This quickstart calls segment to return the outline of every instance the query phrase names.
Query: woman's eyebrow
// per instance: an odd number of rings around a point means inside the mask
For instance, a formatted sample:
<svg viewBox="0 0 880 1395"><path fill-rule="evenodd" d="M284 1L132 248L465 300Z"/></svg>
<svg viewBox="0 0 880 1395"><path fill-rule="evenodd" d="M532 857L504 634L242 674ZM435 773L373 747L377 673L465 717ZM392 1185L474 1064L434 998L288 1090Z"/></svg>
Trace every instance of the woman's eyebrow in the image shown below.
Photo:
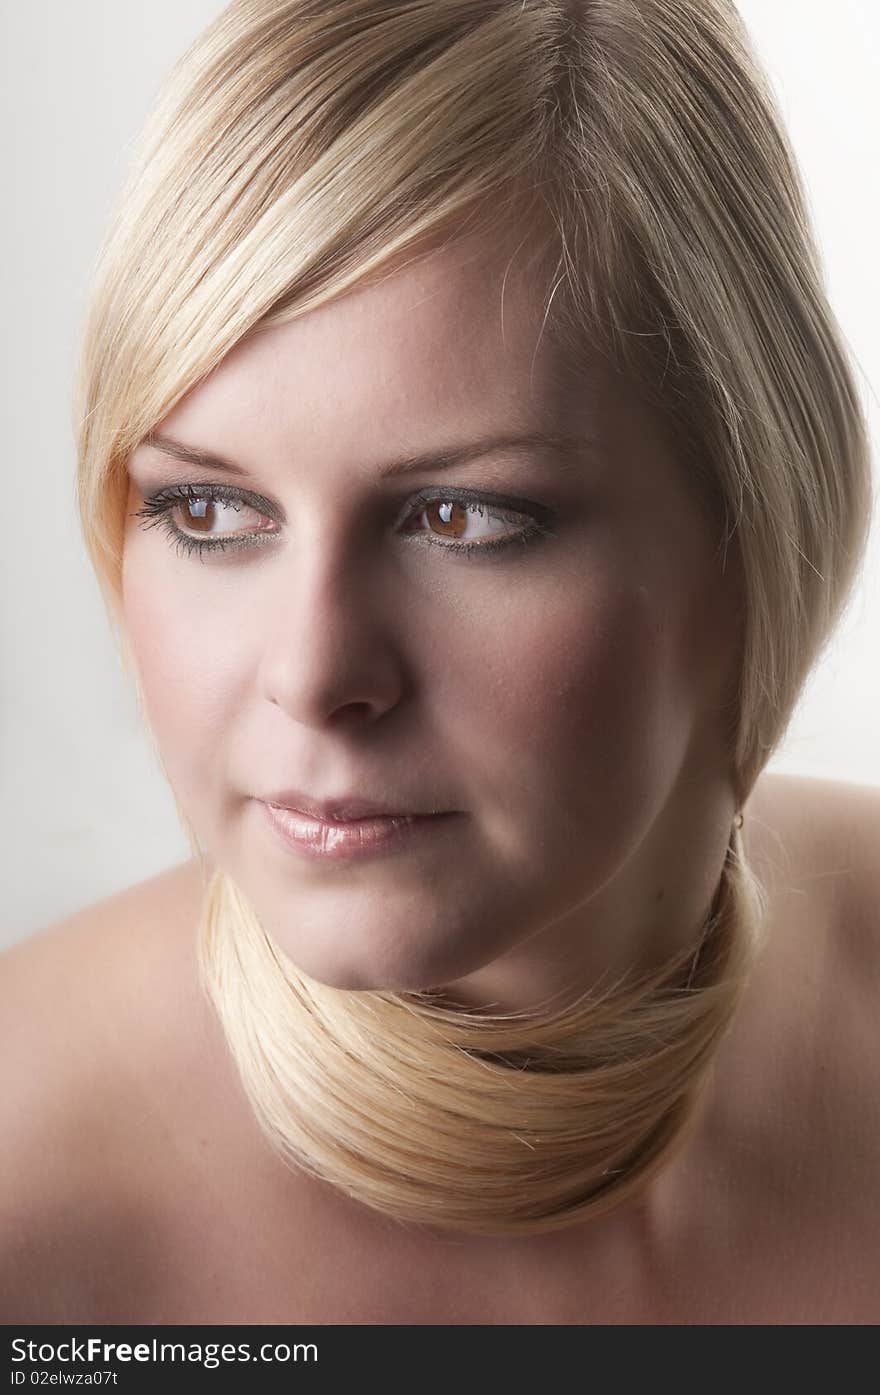
<svg viewBox="0 0 880 1395"><path fill-rule="evenodd" d="M532 431L523 433L493 435L469 442L402 456L385 464L379 472L380 479L393 478L409 473L441 470L492 454L506 453L527 454L538 452L549 454L563 471L583 464L586 455L596 456L599 442L587 435L572 435L548 431ZM174 459L208 469L246 477L250 472L229 459L183 443L161 433L152 433L144 438L142 445L156 450Z"/></svg>

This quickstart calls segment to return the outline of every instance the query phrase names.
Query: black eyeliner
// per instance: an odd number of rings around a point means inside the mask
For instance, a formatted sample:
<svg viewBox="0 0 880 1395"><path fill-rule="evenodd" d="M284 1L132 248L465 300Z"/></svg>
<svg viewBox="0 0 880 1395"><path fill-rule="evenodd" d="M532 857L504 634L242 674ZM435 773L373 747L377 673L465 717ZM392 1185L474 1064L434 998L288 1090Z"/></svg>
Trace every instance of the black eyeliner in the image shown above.
<svg viewBox="0 0 880 1395"><path fill-rule="evenodd" d="M162 526L175 546L178 555L198 555L203 562L207 555L235 551L252 551L279 535L265 530L239 536L200 538L189 534L175 525L171 517L174 506L182 502L220 502L228 504L238 513L242 504L276 523L283 521L271 501L238 487L214 482L183 482L164 486L144 497L144 505L131 515L143 520L143 527ZM429 486L409 496L400 520L417 516L419 507L437 502L459 503L467 507L484 505L503 521L519 525L515 533L479 542L460 542L454 539L442 540L423 530L415 530L407 536L423 539L425 543L470 561L481 554L498 553L511 549L517 541L524 547L537 536L555 536L554 511L532 501L464 487Z"/></svg>

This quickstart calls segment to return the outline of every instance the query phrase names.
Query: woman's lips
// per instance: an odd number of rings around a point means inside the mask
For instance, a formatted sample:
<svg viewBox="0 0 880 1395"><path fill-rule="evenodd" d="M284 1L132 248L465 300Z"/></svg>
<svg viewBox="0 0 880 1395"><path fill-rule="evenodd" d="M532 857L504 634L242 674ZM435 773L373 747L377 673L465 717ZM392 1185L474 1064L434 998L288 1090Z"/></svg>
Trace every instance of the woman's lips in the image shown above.
<svg viewBox="0 0 880 1395"><path fill-rule="evenodd" d="M342 821L322 820L294 810L283 808L261 801L272 827L285 845L313 857L352 859L403 850L415 845L425 836L434 834L458 817L457 813L412 816L398 815L365 818Z"/></svg>

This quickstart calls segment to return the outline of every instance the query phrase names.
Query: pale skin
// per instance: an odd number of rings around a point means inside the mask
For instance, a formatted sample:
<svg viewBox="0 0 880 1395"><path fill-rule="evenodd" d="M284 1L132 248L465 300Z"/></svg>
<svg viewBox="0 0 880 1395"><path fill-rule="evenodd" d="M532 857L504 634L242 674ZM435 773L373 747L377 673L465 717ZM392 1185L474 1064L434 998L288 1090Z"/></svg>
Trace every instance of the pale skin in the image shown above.
<svg viewBox="0 0 880 1395"><path fill-rule="evenodd" d="M563 385L526 258L480 243L446 248L416 266L241 345L157 427L158 434L246 469L244 478L181 462L146 444L133 454L123 577L126 628L164 768L211 859L229 869L279 943L304 972L338 988L416 988L441 985L462 1000L516 1007L660 960L696 940L718 882L735 807L723 737L725 695L737 657L735 565L698 509L659 422L606 371ZM458 810L461 815L400 856L350 865L316 865L278 848L259 798L281 787L387 798L394 808ZM146 527L136 512L160 487L214 479L261 496L262 507L217 506L206 521L179 504L173 520L192 536L265 536L250 548L206 556L178 556L161 526ZM402 455L542 428L575 439L563 461L538 447L382 480L383 467ZM425 487L492 496L516 521L458 510L452 517L410 502ZM447 545L459 534L479 547L506 535L513 546L462 558ZM520 543L530 510L555 532Z"/></svg>
<svg viewBox="0 0 880 1395"><path fill-rule="evenodd" d="M539 339L542 305L505 250L440 257L243 345L158 427L163 434L238 463L247 479L181 464L144 447L131 458L130 514L168 482L223 480L273 503L279 531L262 551L178 558L164 531L127 520L124 611L149 719L181 803L212 859L229 868L278 942L302 970L338 987L446 987L459 1000L522 1007L630 966L649 966L692 940L715 890L735 808L721 731L736 634L737 571L692 499L657 420L606 373L567 396ZM745 851L770 894L766 942L690 1140L641 1197L601 1220L526 1240L427 1235L403 1229L280 1163L259 1133L195 974L199 870L190 862L70 918L7 955L0 991L8 1035L2 1078L10 1166L0 1202L10 1241L0 1300L4 1321L503 1323L876 1321L880 1272L876 1196L880 1143L876 1036L879 792L854 786L765 775L745 805ZM268 840L254 796L288 783L327 796L342 790L437 801L464 814L444 843L351 871L304 865ZM468 561L399 529L407 501L427 485L488 491L552 508L556 535ZM597 455L561 472L544 458L500 456L380 484L381 466L400 454L536 424L596 437ZM260 513L218 512L215 530L256 530ZM513 525L465 517L461 526L498 536Z"/></svg>

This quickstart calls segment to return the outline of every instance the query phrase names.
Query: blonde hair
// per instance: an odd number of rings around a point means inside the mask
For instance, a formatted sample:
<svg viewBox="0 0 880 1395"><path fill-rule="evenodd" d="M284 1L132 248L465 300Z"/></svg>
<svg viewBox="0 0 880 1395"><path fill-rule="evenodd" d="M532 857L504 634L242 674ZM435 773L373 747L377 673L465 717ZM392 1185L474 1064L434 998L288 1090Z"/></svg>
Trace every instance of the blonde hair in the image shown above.
<svg viewBox="0 0 880 1395"><path fill-rule="evenodd" d="M141 135L99 263L83 338L77 409L79 506L86 545L124 651L121 574L128 454L250 330L294 319L459 233L520 226L534 234L552 272L545 327L575 373L599 353L662 411L725 549L736 546L743 586L741 670L730 712L730 773L739 810L784 733L805 680L842 612L864 551L872 500L867 431L846 350L824 289L799 175L768 85L732 4L718 0L234 0L176 64ZM218 868L206 886L198 934L201 970L258 1121L282 1156L398 1220L485 1234L525 1233L566 1227L632 1196L681 1143L749 973L767 905L745 858L737 821L711 912L696 944L657 974L590 993L562 1009L498 1015L452 1008L425 992L343 991L308 980L271 940L231 876ZM199 839L179 810L196 854Z"/></svg>

